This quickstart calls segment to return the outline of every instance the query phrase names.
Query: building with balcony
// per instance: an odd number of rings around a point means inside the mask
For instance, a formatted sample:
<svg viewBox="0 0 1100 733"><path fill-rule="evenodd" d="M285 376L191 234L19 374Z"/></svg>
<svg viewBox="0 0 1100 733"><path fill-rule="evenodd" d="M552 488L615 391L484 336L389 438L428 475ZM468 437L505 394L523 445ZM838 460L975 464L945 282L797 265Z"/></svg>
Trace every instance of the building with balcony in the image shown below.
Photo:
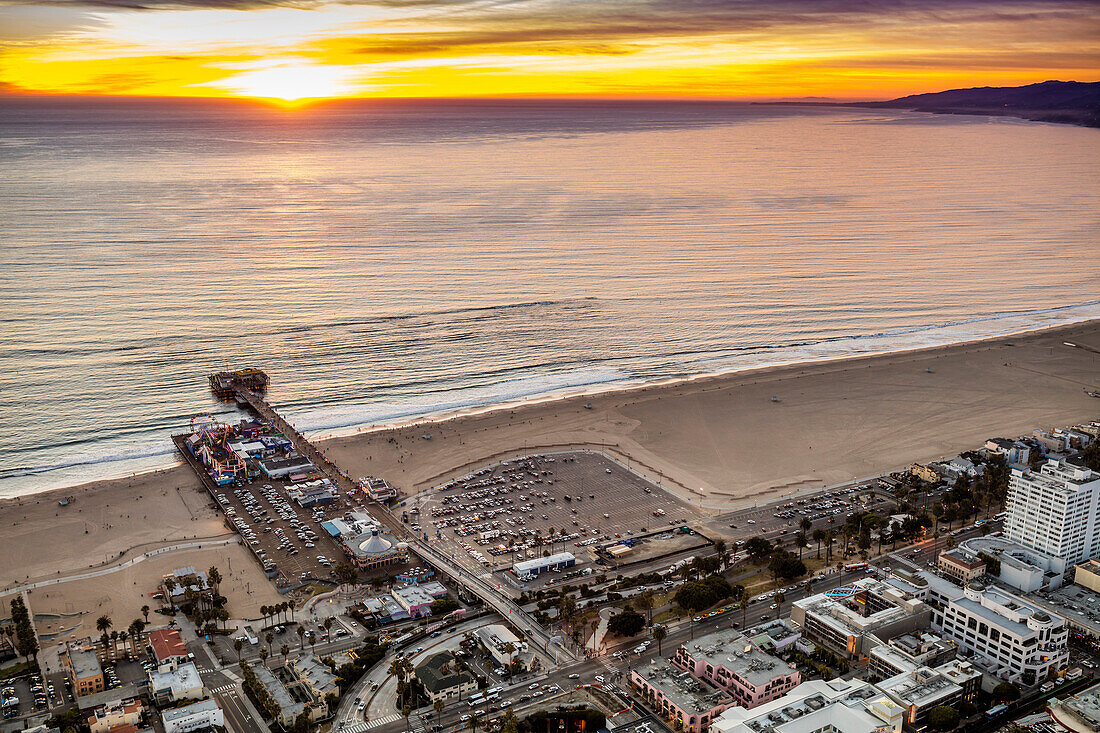
<svg viewBox="0 0 1100 733"><path fill-rule="evenodd" d="M655 660L650 664L631 670L631 683L637 692L643 697L645 704L670 723L675 730L690 733L705 733L714 719L725 710L737 704L733 697L728 693L692 676L689 672L679 669L660 660Z"/></svg>
<svg viewBox="0 0 1100 733"><path fill-rule="evenodd" d="M224 728L225 724L223 711L214 699L206 699L184 706L164 711L161 715L165 733L186 733L190 731Z"/></svg>
<svg viewBox="0 0 1100 733"><path fill-rule="evenodd" d="M939 706L954 706L964 700L972 702L976 695L982 678L982 672L966 662L946 664L944 671L923 667L901 673L874 685L904 709L905 727L911 730L922 730L927 727L927 716L932 709Z"/></svg>
<svg viewBox="0 0 1100 733"><path fill-rule="evenodd" d="M955 642L932 632L916 632L896 637L873 648L868 655L870 672L878 679L884 679L922 667L935 667L952 660L957 656L958 647Z"/></svg>
<svg viewBox="0 0 1100 733"><path fill-rule="evenodd" d="M92 711L87 720L91 733L107 733L121 726L138 726L146 707L140 699L119 700L99 706Z"/></svg>
<svg viewBox="0 0 1100 733"><path fill-rule="evenodd" d="M737 703L748 710L785 694L801 683L800 673L781 660L760 650L744 635L733 629L723 629L681 645L672 659L674 665L730 694Z"/></svg>
<svg viewBox="0 0 1100 733"><path fill-rule="evenodd" d="M1024 466L1012 466L1004 527L1004 537L1049 557L1060 558L1071 566L1100 555L1100 475L1086 468L1061 460L1049 460L1037 471Z"/></svg>
<svg viewBox="0 0 1100 733"><path fill-rule="evenodd" d="M986 572L986 563L979 558L969 559L954 550L944 550L939 553L937 560L937 566L942 573L962 585L978 578Z"/></svg>
<svg viewBox="0 0 1100 733"><path fill-rule="evenodd" d="M197 700L205 697L204 686L196 665L192 661L164 671L153 670L148 673L149 689L150 694L158 705L162 705L183 700Z"/></svg>
<svg viewBox="0 0 1100 733"><path fill-rule="evenodd" d="M940 609L934 610L932 627L958 644L962 655L968 655L973 662L997 678L1030 687L1063 669L1068 663L1068 632L1066 620L1029 601L1000 589L972 584L961 590Z"/></svg>

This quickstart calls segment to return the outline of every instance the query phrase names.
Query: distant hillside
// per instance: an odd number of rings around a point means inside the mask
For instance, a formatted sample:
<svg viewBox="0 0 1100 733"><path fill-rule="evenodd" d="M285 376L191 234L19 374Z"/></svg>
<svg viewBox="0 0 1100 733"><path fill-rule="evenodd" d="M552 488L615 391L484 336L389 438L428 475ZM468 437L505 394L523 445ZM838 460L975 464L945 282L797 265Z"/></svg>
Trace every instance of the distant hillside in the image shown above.
<svg viewBox="0 0 1100 733"><path fill-rule="evenodd" d="M913 95L883 102L854 103L848 106L887 108L901 108L936 113L1001 115L1018 117L1038 121L1100 127L1100 82L1086 83L1070 81L1047 81L1020 87L982 87Z"/></svg>

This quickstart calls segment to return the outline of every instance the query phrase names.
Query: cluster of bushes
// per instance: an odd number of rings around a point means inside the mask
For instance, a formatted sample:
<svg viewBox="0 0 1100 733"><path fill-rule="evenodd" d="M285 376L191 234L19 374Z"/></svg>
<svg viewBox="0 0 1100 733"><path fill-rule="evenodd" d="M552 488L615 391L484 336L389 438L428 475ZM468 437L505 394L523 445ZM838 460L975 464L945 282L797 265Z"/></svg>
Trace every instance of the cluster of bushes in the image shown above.
<svg viewBox="0 0 1100 733"><path fill-rule="evenodd" d="M377 637L370 637L364 641L363 645L357 650L357 659L346 663L337 668L331 658L325 659L336 676L336 682L341 695L370 668L379 662L385 655L385 647L379 645Z"/></svg>
<svg viewBox="0 0 1100 733"><path fill-rule="evenodd" d="M677 591L674 597L675 602L682 608L692 612L696 612L709 607L733 595L733 589L723 576L717 575L711 575L700 581L690 581L683 584Z"/></svg>
<svg viewBox="0 0 1100 733"><path fill-rule="evenodd" d="M276 720L281 713L281 706L274 699L266 688L259 680L249 664L245 660L239 663L244 681L243 685L244 689L258 709L270 720Z"/></svg>
<svg viewBox="0 0 1100 733"><path fill-rule="evenodd" d="M15 595L10 603L12 620L15 631L14 646L20 655L29 658L36 658L39 650L37 639L32 626L29 614L21 595Z"/></svg>
<svg viewBox="0 0 1100 733"><path fill-rule="evenodd" d="M851 667L848 662L822 647L818 647L812 655L808 655L796 649L792 650L788 656L787 661L803 665L812 669L825 680L831 679L833 675L829 668L837 670L841 674L847 673Z"/></svg>

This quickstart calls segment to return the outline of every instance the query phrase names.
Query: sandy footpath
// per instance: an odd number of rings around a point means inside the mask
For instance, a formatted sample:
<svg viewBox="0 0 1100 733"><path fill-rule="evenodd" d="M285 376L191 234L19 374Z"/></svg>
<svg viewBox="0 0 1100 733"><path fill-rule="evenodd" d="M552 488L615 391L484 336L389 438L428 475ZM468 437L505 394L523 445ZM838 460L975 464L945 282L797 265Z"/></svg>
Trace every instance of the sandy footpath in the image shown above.
<svg viewBox="0 0 1100 733"><path fill-rule="evenodd" d="M593 446L610 452L697 506L714 511L896 469L914 461L928 461L982 445L987 437L1020 435L1032 430L1100 418L1100 401L1084 391L1100 389L1100 323L1095 322L1024 335L905 353L765 369L600 394L552 400L369 431L323 442L324 451L353 476L382 476L410 494L491 461L519 453ZM0 503L0 590L22 583L76 573L149 548L190 539L225 535L227 527L189 469L182 467ZM172 553L102 578L67 583L33 592L35 612L108 609L129 623L160 575L178 565L218 566L223 571L236 547ZM227 594L235 611L246 613L277 598L254 563L232 559L237 578ZM56 500L70 494L76 499L69 507L59 507Z"/></svg>

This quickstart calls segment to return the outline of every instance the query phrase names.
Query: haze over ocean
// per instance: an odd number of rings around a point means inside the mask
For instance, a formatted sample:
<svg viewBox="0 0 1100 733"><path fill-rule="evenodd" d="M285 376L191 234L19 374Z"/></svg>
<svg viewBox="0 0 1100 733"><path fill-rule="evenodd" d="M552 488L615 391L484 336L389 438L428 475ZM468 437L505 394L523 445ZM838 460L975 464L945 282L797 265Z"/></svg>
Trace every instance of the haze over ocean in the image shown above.
<svg viewBox="0 0 1100 733"><path fill-rule="evenodd" d="M260 366L272 376L271 400L303 428L324 432L569 389L955 341L1100 316L1100 148L1095 130L1007 119L716 103L568 102L347 102L291 112L226 102L90 100L81 103L9 99L0 103L0 242L0 497L22 494L174 463L169 437L198 412L230 413L207 392L206 373L226 367Z"/></svg>

